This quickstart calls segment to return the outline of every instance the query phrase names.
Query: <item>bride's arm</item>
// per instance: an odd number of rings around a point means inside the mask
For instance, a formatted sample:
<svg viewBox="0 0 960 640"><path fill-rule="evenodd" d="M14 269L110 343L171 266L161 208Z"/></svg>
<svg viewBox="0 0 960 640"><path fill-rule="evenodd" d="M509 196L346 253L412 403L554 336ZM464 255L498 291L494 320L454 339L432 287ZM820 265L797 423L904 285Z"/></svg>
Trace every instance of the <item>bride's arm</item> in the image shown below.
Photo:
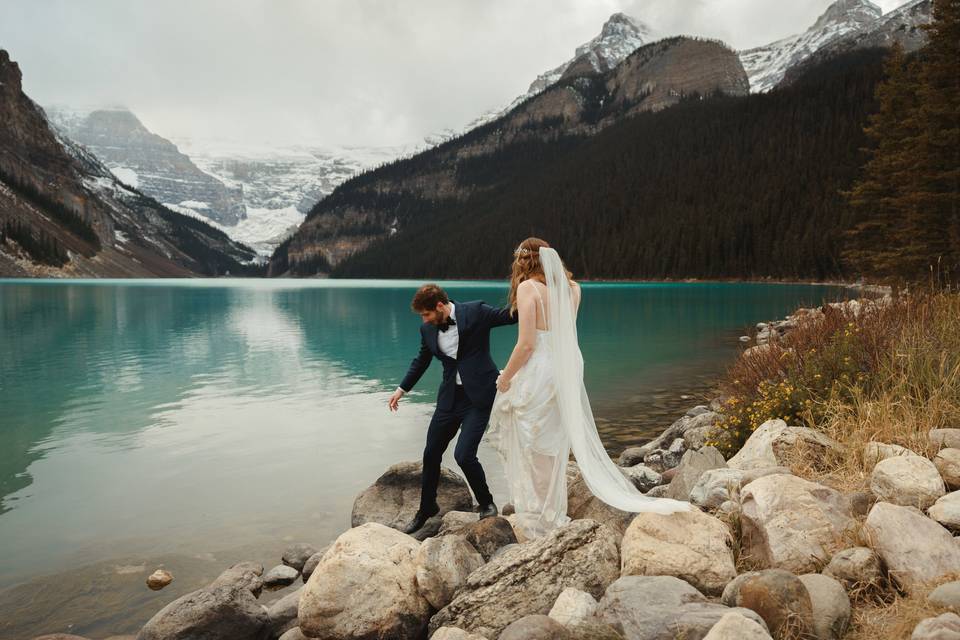
<svg viewBox="0 0 960 640"><path fill-rule="evenodd" d="M528 361L534 350L536 342L536 293L533 289L534 286L531 281L525 281L518 286L517 293L517 314L519 322L518 339L506 366L497 381L497 386L500 391L507 391L513 377L522 366Z"/></svg>

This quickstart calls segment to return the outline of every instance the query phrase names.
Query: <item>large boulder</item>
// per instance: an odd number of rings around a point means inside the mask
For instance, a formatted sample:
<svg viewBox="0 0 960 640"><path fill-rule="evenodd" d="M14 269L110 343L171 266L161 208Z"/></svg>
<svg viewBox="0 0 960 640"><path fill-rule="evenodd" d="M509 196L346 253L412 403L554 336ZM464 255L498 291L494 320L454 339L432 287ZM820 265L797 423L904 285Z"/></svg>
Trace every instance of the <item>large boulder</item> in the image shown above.
<svg viewBox="0 0 960 640"><path fill-rule="evenodd" d="M621 575L674 576L683 579L707 595L719 595L726 584L736 576L733 552L733 541L729 527L717 518L695 509L668 515L652 513L641 513L632 521L623 538L621 549Z"/></svg>
<svg viewBox="0 0 960 640"><path fill-rule="evenodd" d="M843 586L836 580L828 576L820 574L806 574L799 577L809 594L813 609L813 627L818 640L838 640L842 638L849 626L851 615L851 606L849 598Z"/></svg>
<svg viewBox="0 0 960 640"><path fill-rule="evenodd" d="M430 619L430 630L446 626L453 626L494 639L510 623L526 615L548 613L563 590L571 586L598 598L608 586L620 574L619 535L607 526L592 520L576 520L542 537L503 552L469 575L465 584L450 603Z"/></svg>
<svg viewBox="0 0 960 640"><path fill-rule="evenodd" d="M678 500L689 500L690 493L702 475L708 470L722 468L727 466L722 454L715 447L710 446L697 450L690 450L684 453L676 472L671 481L665 495L666 497Z"/></svg>
<svg viewBox="0 0 960 640"><path fill-rule="evenodd" d="M207 586L182 596L165 606L146 623L137 635L137 640L193 640L200 638L211 640L261 640L270 628L267 610L258 601L248 586L237 582L225 581Z"/></svg>
<svg viewBox="0 0 960 640"><path fill-rule="evenodd" d="M690 491L689 498L691 503L709 510L716 510L725 502L730 501L739 502L740 496L740 488L758 478L766 475L791 474L790 470L785 467L770 467L751 470L725 468L710 469L703 473Z"/></svg>
<svg viewBox="0 0 960 640"><path fill-rule="evenodd" d="M702 640L772 640L771 636L763 626L735 611L727 612L712 628Z"/></svg>
<svg viewBox="0 0 960 640"><path fill-rule="evenodd" d="M960 448L946 448L939 451L936 455L933 461L941 476L945 484L949 490L955 490L960 489Z"/></svg>
<svg viewBox="0 0 960 640"><path fill-rule="evenodd" d="M933 617L922 620L915 628L911 636L911 640L960 640L960 616L952 612L948 612L935 617Z"/></svg>
<svg viewBox="0 0 960 640"><path fill-rule="evenodd" d="M960 491L954 491L938 499L928 510L928 515L936 521L953 532L960 531Z"/></svg>
<svg viewBox="0 0 960 640"><path fill-rule="evenodd" d="M339 536L326 552L303 589L299 607L299 626L305 635L334 640L353 640L357 638L415 638L424 631L431 611L430 603L418 592L416 580L416 558L420 544L409 536L379 523L370 522L348 530Z"/></svg>
<svg viewBox="0 0 960 640"><path fill-rule="evenodd" d="M930 507L937 499L945 494L945 487L939 472L934 464L926 458L908 455L891 457L877 463L871 475L870 488L879 500L903 506L913 506L923 510Z"/></svg>
<svg viewBox="0 0 960 640"><path fill-rule="evenodd" d="M685 581L669 576L624 576L609 586L598 604L597 617L622 632L625 640L674 640L678 638L701 639L727 613L735 611L759 624L765 629L765 624L757 614L747 609L732 609L720 604L710 603L704 595Z"/></svg>
<svg viewBox="0 0 960 640"><path fill-rule="evenodd" d="M607 504L592 494L575 462L569 462L566 471L567 485L567 515L573 520L593 520L607 525L622 535L633 518L635 514L620 510Z"/></svg>
<svg viewBox="0 0 960 640"><path fill-rule="evenodd" d="M806 459L817 462L829 453L841 453L843 449L841 445L820 432L806 427L788 426L782 419L772 419L762 424L752 433L738 453L727 462L729 467L740 469L754 469L788 465L791 452L802 447Z"/></svg>
<svg viewBox="0 0 960 640"><path fill-rule="evenodd" d="M879 502L871 510L865 522L864 531L878 555L885 564L891 576L904 591L909 591L940 580L949 575L960 573L960 547L955 542L949 531L914 508Z"/></svg>
<svg viewBox="0 0 960 640"><path fill-rule="evenodd" d="M852 547L835 553L828 564L823 570L823 574L832 577L840 582L849 590L867 588L879 588L883 583L883 572L881 563L879 558L873 550L867 547Z"/></svg>
<svg viewBox="0 0 960 640"><path fill-rule="evenodd" d="M421 487L422 463L409 461L393 465L370 486L358 495L354 502L351 519L352 526L356 527L369 522L376 522L390 527L399 528L413 518L419 506ZM437 502L440 508L439 517L451 510L470 511L473 506L472 494L465 480L451 470L444 467L441 472L437 496Z"/></svg>
<svg viewBox="0 0 960 640"><path fill-rule="evenodd" d="M742 551L759 566L780 568L799 573L815 571L827 561L833 548L845 533L857 525L851 514L850 502L836 490L790 475L769 475L756 479L741 490L741 513Z"/></svg>
<svg viewBox="0 0 960 640"><path fill-rule="evenodd" d="M737 580L730 583L723 593L722 601L725 605L747 608L759 615L765 622L772 635L776 637L804 637L812 633L814 628L814 617L813 606L809 593L801 580L790 572L778 569L771 569L738 576Z"/></svg>
<svg viewBox="0 0 960 640"><path fill-rule="evenodd" d="M467 539L460 535L446 535L441 537L429 538L421 544L416 557L416 581L419 592L434 608L440 609L450 602L454 594L465 582L468 575L484 564L484 559Z"/></svg>
<svg viewBox="0 0 960 640"><path fill-rule="evenodd" d="M430 640L485 640L485 638L477 634L472 634L455 627L444 627L439 629L432 635Z"/></svg>

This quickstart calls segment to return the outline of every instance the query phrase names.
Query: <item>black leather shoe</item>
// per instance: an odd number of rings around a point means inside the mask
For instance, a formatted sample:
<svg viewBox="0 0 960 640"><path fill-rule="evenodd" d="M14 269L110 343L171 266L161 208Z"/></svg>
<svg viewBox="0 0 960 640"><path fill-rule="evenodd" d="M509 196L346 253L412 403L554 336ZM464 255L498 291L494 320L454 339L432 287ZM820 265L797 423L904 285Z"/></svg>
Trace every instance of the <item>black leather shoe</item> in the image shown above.
<svg viewBox="0 0 960 640"><path fill-rule="evenodd" d="M413 518L401 531L407 534L412 534L423 527L428 519L438 514L440 509L438 505L434 505L434 508L426 512L418 511Z"/></svg>
<svg viewBox="0 0 960 640"><path fill-rule="evenodd" d="M478 512L478 520L497 516L499 512L497 506L492 502L487 505L481 505Z"/></svg>

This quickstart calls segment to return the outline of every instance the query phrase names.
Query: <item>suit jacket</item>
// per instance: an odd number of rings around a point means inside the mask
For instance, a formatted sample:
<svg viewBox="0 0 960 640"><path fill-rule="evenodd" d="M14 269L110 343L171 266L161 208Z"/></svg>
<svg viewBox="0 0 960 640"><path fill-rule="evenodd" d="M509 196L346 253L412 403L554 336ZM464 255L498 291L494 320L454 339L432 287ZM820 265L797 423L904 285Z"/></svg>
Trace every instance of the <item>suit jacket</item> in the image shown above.
<svg viewBox="0 0 960 640"><path fill-rule="evenodd" d="M500 371L490 356L489 337L491 328L518 323L518 317L509 315L509 307L494 308L482 301L476 301L460 303L453 301L456 306L456 325L459 335L459 345L456 359L451 358L441 351L438 344L439 327L431 323L425 323L420 326L421 342L419 353L413 360L407 373L399 386L405 391L410 391L426 371L434 357L441 361L443 368L443 375L437 397L437 409L449 410L453 408L457 373L459 372L466 394L473 405L482 408L491 408L496 392L496 380Z"/></svg>

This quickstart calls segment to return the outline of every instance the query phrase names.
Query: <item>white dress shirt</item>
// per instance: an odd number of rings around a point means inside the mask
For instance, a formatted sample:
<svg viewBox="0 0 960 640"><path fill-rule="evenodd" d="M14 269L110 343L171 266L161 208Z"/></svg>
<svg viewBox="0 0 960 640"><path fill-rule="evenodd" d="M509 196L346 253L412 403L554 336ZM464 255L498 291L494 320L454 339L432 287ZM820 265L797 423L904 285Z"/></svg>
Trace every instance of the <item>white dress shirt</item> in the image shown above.
<svg viewBox="0 0 960 640"><path fill-rule="evenodd" d="M457 356L459 341L458 325L451 325L444 331L438 331L438 346L443 353L455 360ZM455 306L451 301L450 318L456 321ZM459 372L456 373L456 384L462 385L462 381Z"/></svg>
<svg viewBox="0 0 960 640"><path fill-rule="evenodd" d="M451 325L444 331L438 331L438 347L444 354L456 360L459 343L458 325ZM450 318L456 321L455 308L455 304L451 302ZM462 385L462 381L459 372L456 373L456 385ZM401 387L396 388L402 395L406 393Z"/></svg>

